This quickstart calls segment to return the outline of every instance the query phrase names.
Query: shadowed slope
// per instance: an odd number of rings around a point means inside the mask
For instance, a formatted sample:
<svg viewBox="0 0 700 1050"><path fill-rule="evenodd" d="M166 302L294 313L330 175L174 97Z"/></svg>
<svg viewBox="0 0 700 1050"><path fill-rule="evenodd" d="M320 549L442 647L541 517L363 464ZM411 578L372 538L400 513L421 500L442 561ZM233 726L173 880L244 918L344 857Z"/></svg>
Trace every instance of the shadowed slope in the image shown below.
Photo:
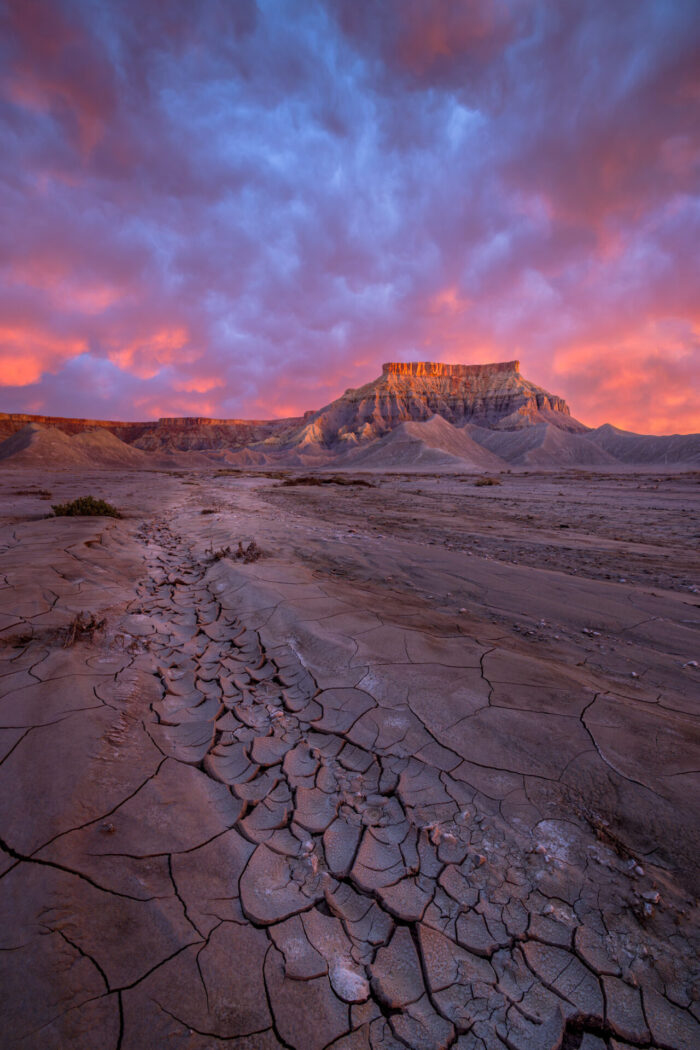
<svg viewBox="0 0 700 1050"><path fill-rule="evenodd" d="M614 456L590 441L586 434L577 434L564 431L550 423L543 422L534 426L510 431L489 429L478 426L468 425L466 429L474 441L509 463L521 466L556 467L566 466L613 465L616 461Z"/></svg>
<svg viewBox="0 0 700 1050"><path fill-rule="evenodd" d="M700 464L700 434L676 435L661 436L657 435L641 435L619 429L611 424L605 424L590 432L587 436L590 441L620 461L629 463L666 464L673 464L681 462L691 464Z"/></svg>

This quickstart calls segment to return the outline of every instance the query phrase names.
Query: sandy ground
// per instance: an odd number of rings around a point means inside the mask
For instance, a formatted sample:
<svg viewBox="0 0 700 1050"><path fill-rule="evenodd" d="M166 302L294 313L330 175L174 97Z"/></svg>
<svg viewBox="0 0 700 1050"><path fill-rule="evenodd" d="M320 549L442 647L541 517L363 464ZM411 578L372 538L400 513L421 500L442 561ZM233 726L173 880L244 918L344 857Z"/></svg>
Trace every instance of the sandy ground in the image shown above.
<svg viewBox="0 0 700 1050"><path fill-rule="evenodd" d="M145 1050L152 1047L335 1050L458 1047L462 1050L616 1050L627 1047L692 1050L700 1044L698 958L700 607L698 474L501 474L498 485L477 487L473 476L355 475L368 485L283 485L280 478L230 473L37 473L6 470L0 476L0 1038L3 1047ZM108 498L125 512L123 520L45 518L53 502L88 493ZM76 613L101 627L69 636ZM249 561L234 557L240 540L261 553Z"/></svg>

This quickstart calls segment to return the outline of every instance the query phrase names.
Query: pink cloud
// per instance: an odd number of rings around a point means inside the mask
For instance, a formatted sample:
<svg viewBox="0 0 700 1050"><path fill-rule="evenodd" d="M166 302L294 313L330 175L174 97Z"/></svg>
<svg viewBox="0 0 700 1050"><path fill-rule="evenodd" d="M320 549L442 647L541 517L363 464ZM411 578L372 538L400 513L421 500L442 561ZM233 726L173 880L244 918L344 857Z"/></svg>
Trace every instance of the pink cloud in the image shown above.
<svg viewBox="0 0 700 1050"><path fill-rule="evenodd" d="M37 327L27 326L13 328L4 326L0 322L0 371L5 385L12 387L24 387L35 382L46 373L56 372L70 359L85 352L87 348L85 341L68 337L60 337L49 331L43 331Z"/></svg>
<svg viewBox="0 0 700 1050"><path fill-rule="evenodd" d="M219 377L212 377L201 376L174 382L174 389L184 393L191 393L204 394L223 387L223 380Z"/></svg>
<svg viewBox="0 0 700 1050"><path fill-rule="evenodd" d="M192 348L186 349L189 339L189 332L184 328L164 328L149 333L129 343L118 342L107 351L107 358L120 369L142 379L150 379L157 375L165 366L186 360L196 360L198 355Z"/></svg>
<svg viewBox="0 0 700 1050"><path fill-rule="evenodd" d="M600 342L577 343L556 351L552 364L552 374L562 389L569 388L574 392L576 411L587 424L595 426L611 420L624 429L640 432L665 433L700 432L700 381L697 368L698 352L700 348L700 326L658 321L632 333L623 331Z"/></svg>
<svg viewBox="0 0 700 1050"><path fill-rule="evenodd" d="M0 77L0 223L0 326L6 333L0 364L1 409L120 417L189 414L257 418L301 413L373 378L387 359L522 360L524 375L564 396L580 419L652 430L700 428L694 409L699 363L697 297L700 280L700 148L697 125L699 24L691 3L656 4L649 0L583 5L508 3L503 0L323 0L322 4L259 8L251 2L70 2L8 0L0 13L2 73Z"/></svg>

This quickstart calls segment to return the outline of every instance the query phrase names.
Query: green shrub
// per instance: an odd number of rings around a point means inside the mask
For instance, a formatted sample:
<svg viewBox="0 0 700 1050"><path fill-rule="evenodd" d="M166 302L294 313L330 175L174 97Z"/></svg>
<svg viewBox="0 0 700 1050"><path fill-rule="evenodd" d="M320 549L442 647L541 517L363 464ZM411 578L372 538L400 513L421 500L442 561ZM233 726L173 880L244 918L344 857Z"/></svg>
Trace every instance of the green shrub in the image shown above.
<svg viewBox="0 0 700 1050"><path fill-rule="evenodd" d="M52 505L55 516L108 516L121 519L121 513L110 503L92 496L85 496L63 504Z"/></svg>

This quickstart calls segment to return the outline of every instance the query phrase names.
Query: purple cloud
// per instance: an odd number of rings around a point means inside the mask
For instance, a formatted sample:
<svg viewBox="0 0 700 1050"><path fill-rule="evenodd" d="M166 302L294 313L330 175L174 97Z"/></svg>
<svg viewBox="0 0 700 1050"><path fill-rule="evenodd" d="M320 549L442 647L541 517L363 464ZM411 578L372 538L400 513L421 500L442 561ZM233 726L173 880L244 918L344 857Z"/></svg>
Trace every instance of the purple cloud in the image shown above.
<svg viewBox="0 0 700 1050"><path fill-rule="evenodd" d="M311 409L374 376L388 358L476 361L521 358L524 374L564 395L579 418L659 431L700 429L698 414L700 151L697 128L699 19L693 0L568 4L488 0L357 0L177 3L70 0L6 0L0 3L0 221L0 379L3 410L127 418L180 414L262 417Z"/></svg>

